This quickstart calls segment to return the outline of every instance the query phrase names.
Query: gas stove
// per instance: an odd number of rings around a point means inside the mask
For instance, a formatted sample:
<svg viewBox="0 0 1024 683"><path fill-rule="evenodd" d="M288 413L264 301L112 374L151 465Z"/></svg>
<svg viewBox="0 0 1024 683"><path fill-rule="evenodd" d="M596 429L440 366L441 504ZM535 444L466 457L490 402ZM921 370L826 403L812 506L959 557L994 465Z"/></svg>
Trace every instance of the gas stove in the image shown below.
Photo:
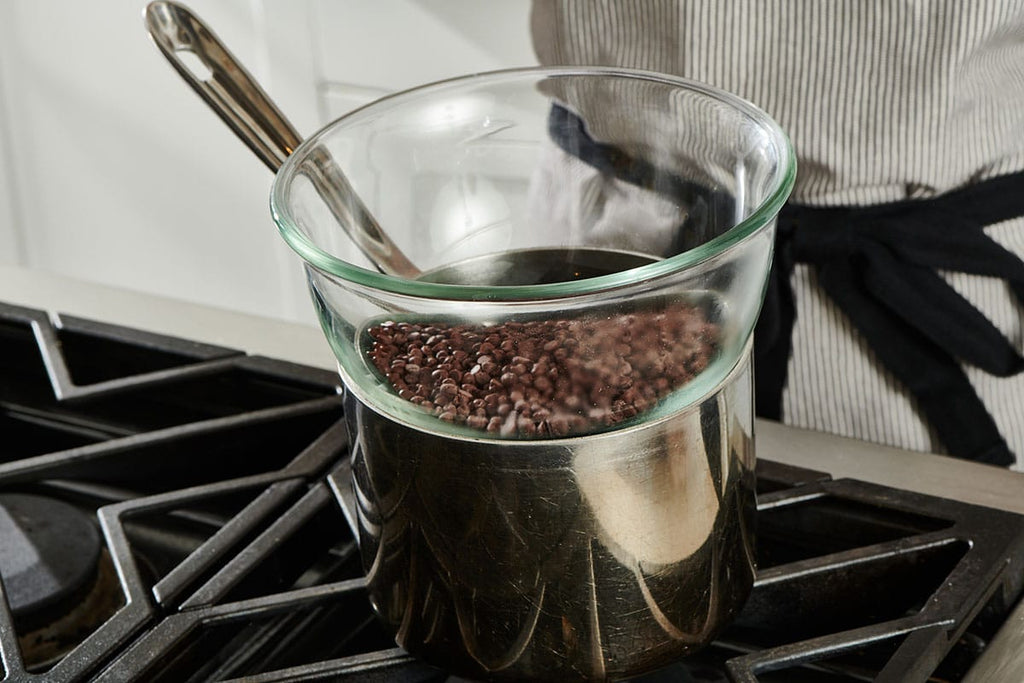
<svg viewBox="0 0 1024 683"><path fill-rule="evenodd" d="M446 681L451 677L397 649L376 622L365 594L353 524L348 451L338 381L332 372L225 348L23 307L0 304L0 568L4 600L0 602L0 681ZM997 633L1021 596L1024 579L1024 516L762 460L758 466L758 575L753 593L739 619L706 651L639 681L960 681Z"/></svg>

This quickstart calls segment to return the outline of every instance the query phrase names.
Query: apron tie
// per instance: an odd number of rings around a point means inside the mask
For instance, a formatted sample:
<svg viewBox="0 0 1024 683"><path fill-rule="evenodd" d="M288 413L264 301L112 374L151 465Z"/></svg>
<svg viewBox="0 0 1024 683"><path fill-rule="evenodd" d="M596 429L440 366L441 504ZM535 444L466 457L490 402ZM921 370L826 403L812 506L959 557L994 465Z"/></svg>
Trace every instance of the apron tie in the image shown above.
<svg viewBox="0 0 1024 683"><path fill-rule="evenodd" d="M790 204L780 212L776 257L758 332L758 409L765 416L779 418L795 312L790 276L796 262L814 266L821 287L869 344L881 364L907 388L951 455L996 465L1012 465L1014 457L959 363L971 364L995 376L1010 377L1024 369L1024 359L995 326L937 273L938 269L1005 279L1018 300L1024 303L1024 262L985 234L983 227L1024 214L1024 172L990 179L929 200L913 200L862 207L812 207Z"/></svg>

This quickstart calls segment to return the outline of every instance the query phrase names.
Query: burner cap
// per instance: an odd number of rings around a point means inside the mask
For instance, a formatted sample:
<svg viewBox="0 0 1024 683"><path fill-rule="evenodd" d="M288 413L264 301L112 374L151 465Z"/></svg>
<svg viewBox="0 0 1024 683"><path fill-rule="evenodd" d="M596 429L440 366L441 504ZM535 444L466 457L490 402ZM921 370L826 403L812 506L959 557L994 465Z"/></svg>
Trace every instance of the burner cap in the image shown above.
<svg viewBox="0 0 1024 683"><path fill-rule="evenodd" d="M0 495L0 569L8 602L15 619L21 622L50 617L72 608L77 600L90 586L96 574L102 543L98 529L89 517L76 508L62 501L35 495L6 493Z"/></svg>

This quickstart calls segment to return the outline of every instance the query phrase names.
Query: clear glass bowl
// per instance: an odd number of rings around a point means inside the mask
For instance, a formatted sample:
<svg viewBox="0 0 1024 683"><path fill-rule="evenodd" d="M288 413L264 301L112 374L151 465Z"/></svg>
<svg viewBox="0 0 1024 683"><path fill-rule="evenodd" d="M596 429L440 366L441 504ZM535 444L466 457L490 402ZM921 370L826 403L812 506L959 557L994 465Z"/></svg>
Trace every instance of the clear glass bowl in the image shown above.
<svg viewBox="0 0 1024 683"><path fill-rule="evenodd" d="M472 437L480 434L457 421L439 426L437 418L402 398L368 358L369 328L388 320L492 326L511 319L603 319L683 300L702 306L719 328L710 367L657 402L657 409L670 412L704 397L736 365L748 342L759 311L772 251L774 217L791 189L796 167L785 135L763 112L738 98L702 85L651 73L608 69L529 69L460 78L388 97L339 119L306 141L284 164L274 184L271 209L283 237L306 262L312 295L348 388L370 405L407 424ZM313 182L314 157L326 149L344 171L359 197L405 255L423 271L438 271L482 257L485 268L461 268L443 284L377 273L354 246ZM512 250L599 249L648 257L654 262L600 276L546 284L529 284L534 273L515 279L528 256L514 259L512 276L494 273L496 257ZM612 172L579 159L603 155ZM581 121L594 145L571 131ZM602 422L581 427L596 430L609 427ZM497 276L514 286L494 286ZM551 134L558 125L570 135Z"/></svg>
<svg viewBox="0 0 1024 683"><path fill-rule="evenodd" d="M371 599L401 645L440 666L475 676L569 678L627 675L657 666L702 645L739 609L752 583L753 427L750 369L751 339L770 267L775 219L793 184L796 164L785 134L751 103L701 84L652 73L606 68L518 69L459 78L387 97L344 116L304 142L280 168L270 202L283 238L305 261L311 294L346 388L346 416L352 433L361 545ZM362 210L350 196L326 201L316 181L326 155L343 170L361 201L422 276L402 277L378 273L353 244L342 225Z"/></svg>

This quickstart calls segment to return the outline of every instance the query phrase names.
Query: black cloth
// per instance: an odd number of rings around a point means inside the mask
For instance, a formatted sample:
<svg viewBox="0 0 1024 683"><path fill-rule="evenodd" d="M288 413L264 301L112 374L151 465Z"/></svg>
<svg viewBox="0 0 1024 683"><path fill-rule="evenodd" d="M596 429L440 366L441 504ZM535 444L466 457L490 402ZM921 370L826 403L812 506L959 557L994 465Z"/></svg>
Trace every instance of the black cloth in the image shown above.
<svg viewBox="0 0 1024 683"><path fill-rule="evenodd" d="M934 198L858 207L812 207L789 204L780 212L774 262L766 299L755 337L758 411L766 417L782 418L781 402L796 312L789 280L796 262L814 266L821 288L849 318L885 368L908 389L926 419L952 456L1000 465L1010 465L1016 460L960 365L971 364L1001 378L1016 375L1024 368L1024 359L990 321L959 294L935 271L944 270L1004 279L1019 302L1024 302L1024 262L985 234L983 227L1024 214L1024 172L993 178Z"/></svg>
<svg viewBox="0 0 1024 683"><path fill-rule="evenodd" d="M879 361L914 397L922 414L952 456L1005 466L1016 460L960 365L968 363L1002 378L1017 375L1024 367L1024 358L987 318L946 283L937 271L942 270L1002 278L1019 301L1024 303L1024 262L985 234L983 227L1024 214L1024 172L989 179L934 198L857 207L811 207L790 203L780 211L774 258L764 303L755 333L755 380L757 413L780 421L796 312L790 281L795 263L809 264L816 270L819 284L869 344ZM729 194L691 182L628 155L612 145L595 141L577 114L555 104L549 118L549 134L561 149L608 175L670 197L691 212L684 234L732 215Z"/></svg>

